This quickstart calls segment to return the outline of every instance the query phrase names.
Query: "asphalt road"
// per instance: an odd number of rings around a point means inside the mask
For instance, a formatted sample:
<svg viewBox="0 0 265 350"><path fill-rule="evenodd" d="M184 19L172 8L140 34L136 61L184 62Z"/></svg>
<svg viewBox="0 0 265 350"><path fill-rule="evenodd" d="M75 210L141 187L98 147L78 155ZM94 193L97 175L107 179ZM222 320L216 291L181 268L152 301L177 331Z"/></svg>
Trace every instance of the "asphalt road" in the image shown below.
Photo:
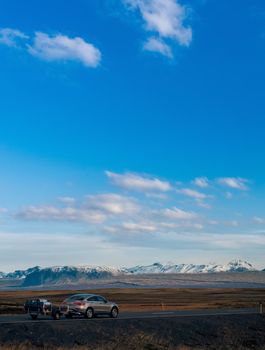
<svg viewBox="0 0 265 350"><path fill-rule="evenodd" d="M120 312L118 319L143 319L154 318L183 317L206 316L241 315L247 315L256 314L260 311L256 308L250 308L246 309L222 309L190 310L172 311L150 312ZM47 317L41 316L35 321L32 320L29 315L25 314L26 315L0 315L0 324L36 323L37 322L74 322L75 318L71 319L67 319L62 317L60 321L54 321L51 317ZM104 320L108 319L114 321L110 317L99 316L93 319L96 320ZM77 318L82 321L87 322L91 321L82 318Z"/></svg>

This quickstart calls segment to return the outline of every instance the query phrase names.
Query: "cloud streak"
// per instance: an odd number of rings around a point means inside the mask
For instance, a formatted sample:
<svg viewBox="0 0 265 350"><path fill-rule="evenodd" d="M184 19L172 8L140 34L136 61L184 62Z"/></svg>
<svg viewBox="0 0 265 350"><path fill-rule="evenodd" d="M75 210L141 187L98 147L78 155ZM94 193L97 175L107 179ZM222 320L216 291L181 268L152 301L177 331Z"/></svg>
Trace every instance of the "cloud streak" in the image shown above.
<svg viewBox="0 0 265 350"><path fill-rule="evenodd" d="M140 209L135 199L117 194L108 193L108 194L93 195L87 196L84 202L75 205L75 201L69 200L73 198L63 197L62 196L61 201L68 206L63 208L52 206L30 206L22 210L15 214L15 218L32 221L57 221L84 222L96 224L99 224L114 216L128 216L137 214Z"/></svg>
<svg viewBox="0 0 265 350"><path fill-rule="evenodd" d="M207 177L198 177L194 179L192 183L197 186L201 188L205 188L209 187L209 181Z"/></svg>
<svg viewBox="0 0 265 350"><path fill-rule="evenodd" d="M86 205L88 208L103 211L106 213L116 215L130 215L139 212L140 208L137 203L135 199L128 197L116 194L111 193L109 194L92 195L85 197L87 198Z"/></svg>
<svg viewBox="0 0 265 350"><path fill-rule="evenodd" d="M174 220L192 220L197 218L198 216L197 214L193 212L185 211L181 209L174 207L172 209L168 209L168 208L163 210L163 215L168 218Z"/></svg>
<svg viewBox="0 0 265 350"><path fill-rule="evenodd" d="M203 200L210 197L210 196L204 193L200 192L199 191L188 188L185 188L177 190L177 192L189 197L193 198L197 200Z"/></svg>
<svg viewBox="0 0 265 350"><path fill-rule="evenodd" d="M247 190L248 188L246 184L249 182L248 180L243 178L237 177L221 177L223 178L219 178L216 180L218 184L234 189L241 190Z"/></svg>
<svg viewBox="0 0 265 350"><path fill-rule="evenodd" d="M60 208L52 206L29 206L16 214L14 218L31 221L67 221L78 222L82 221L90 223L101 223L106 220L106 215L99 211L95 210L91 210L83 208L76 208L70 207L64 208Z"/></svg>
<svg viewBox="0 0 265 350"><path fill-rule="evenodd" d="M171 186L169 182L160 180L158 178L146 176L142 176L137 174L132 173L128 173L120 174L108 171L104 172L110 180L111 180L113 184L117 186L125 189L143 192L154 191L159 191L166 192L171 190Z"/></svg>
<svg viewBox="0 0 265 350"><path fill-rule="evenodd" d="M29 37L24 33L19 30L10 28L4 28L0 29L0 43L9 47L18 47L18 45L19 41L28 39Z"/></svg>

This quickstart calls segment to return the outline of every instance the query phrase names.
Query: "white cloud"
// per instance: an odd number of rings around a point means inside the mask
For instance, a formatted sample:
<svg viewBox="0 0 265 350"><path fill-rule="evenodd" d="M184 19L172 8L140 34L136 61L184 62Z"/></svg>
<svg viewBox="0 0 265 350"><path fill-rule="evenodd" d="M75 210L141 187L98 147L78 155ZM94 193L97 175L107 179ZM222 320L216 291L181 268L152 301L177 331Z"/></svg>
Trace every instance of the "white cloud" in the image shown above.
<svg viewBox="0 0 265 350"><path fill-rule="evenodd" d="M205 188L209 187L209 181L207 177L198 177L194 179L192 183L197 186L203 188Z"/></svg>
<svg viewBox="0 0 265 350"><path fill-rule="evenodd" d="M148 191L161 191L165 192L170 190L171 186L169 182L160 180L156 178L143 176L131 173L119 174L108 171L105 171L106 175L111 179L112 183L120 187L130 190L143 191L143 192Z"/></svg>
<svg viewBox="0 0 265 350"><path fill-rule="evenodd" d="M125 4L129 5L134 10L139 10L139 11L144 22L146 31L156 33L157 38L152 38L147 41L148 45L145 47L150 51L156 51L171 58L171 48L163 41L160 39L170 39L183 46L189 46L192 40L192 31L191 27L185 25L185 21L188 16L188 8L180 4L178 0L124 0ZM155 50L150 50L152 48Z"/></svg>
<svg viewBox="0 0 265 350"><path fill-rule="evenodd" d="M253 218L254 223L259 224L265 224L265 219L260 217L257 217L257 216Z"/></svg>
<svg viewBox="0 0 265 350"><path fill-rule="evenodd" d="M83 221L93 223L100 223L104 221L107 217L101 212L96 210L92 210L81 208L74 208L70 207L64 208L60 208L49 206L31 206L17 213L15 217L20 219L34 221L34 220L43 221L71 221L78 222Z"/></svg>
<svg viewBox="0 0 265 350"><path fill-rule="evenodd" d="M8 212L8 209L4 208L0 208L0 214L4 214Z"/></svg>
<svg viewBox="0 0 265 350"><path fill-rule="evenodd" d="M130 215L138 212L140 208L139 207L135 199L128 197L116 194L108 193L110 194L105 194L93 195L87 196L87 202L86 204L89 208L103 211L109 214L113 214L122 215L120 214Z"/></svg>
<svg viewBox="0 0 265 350"><path fill-rule="evenodd" d="M211 209L211 205L207 203L202 200L196 200L196 202L197 206L205 209Z"/></svg>
<svg viewBox="0 0 265 350"><path fill-rule="evenodd" d="M180 232L186 231L191 229L200 230L204 227L202 223L190 222L185 220L180 222L172 221L165 222L157 221L153 218L154 220L143 221L139 220L137 222L133 221L123 222L119 224L109 225L104 227L104 230L109 233L117 235L122 236L122 239L126 239L126 232L128 235L132 233L139 234L146 234L151 233L161 235L168 235L168 233L176 232ZM151 236L155 238L155 235Z"/></svg>
<svg viewBox="0 0 265 350"><path fill-rule="evenodd" d="M211 207L209 204L204 201L205 199L209 198L213 197L212 196L189 188L182 188L184 189L180 189L176 190L177 192L189 197L193 198L198 206L203 208L210 209Z"/></svg>
<svg viewBox="0 0 265 350"><path fill-rule="evenodd" d="M145 51L155 52L159 53L169 58L172 58L173 56L171 47L164 42L164 41L159 38L151 37L146 42L143 47Z"/></svg>
<svg viewBox="0 0 265 350"><path fill-rule="evenodd" d="M204 228L203 224L201 223L186 222L188 221L179 223L173 222L163 222L159 223L159 227L166 229L167 229L166 232L171 231L171 232L176 230L176 228L179 232L179 230L188 229L198 229L200 230Z"/></svg>
<svg viewBox="0 0 265 350"><path fill-rule="evenodd" d="M140 223L126 222L121 225L121 228L127 230L125 231L140 232L154 232L157 230L157 226L153 224L149 223Z"/></svg>
<svg viewBox="0 0 265 350"><path fill-rule="evenodd" d="M1 29L0 30L0 44L2 44L6 45L10 47L17 47L18 41L21 40L26 39L29 37L22 32L20 30L8 28L3 28Z"/></svg>
<svg viewBox="0 0 265 350"><path fill-rule="evenodd" d="M16 218L27 220L54 221L66 221L98 223L102 223L103 222L112 216L117 215L132 215L138 213L139 209L140 209L136 201L132 198L110 193L111 194L105 194L86 196L86 201L79 206L74 206L74 202L72 198L64 197L62 198L67 207L64 208L52 206L30 206L22 210L15 215Z"/></svg>
<svg viewBox="0 0 265 350"><path fill-rule="evenodd" d="M235 189L242 190L247 190L248 188L246 184L250 181L248 180L243 178L237 177L238 178L232 177L222 177L224 178L220 178L216 179L217 183L218 183L221 185Z"/></svg>
<svg viewBox="0 0 265 350"><path fill-rule="evenodd" d="M17 47L20 40L28 40L26 45L28 53L34 56L47 61L78 61L87 67L97 67L101 61L101 54L100 50L90 43L86 42L83 38L79 37L71 38L62 34L51 36L46 33L40 32L36 32L33 38L31 38L21 31L16 29L8 28L2 28L0 31L0 43L10 47ZM29 44L30 40L32 40L34 44Z"/></svg>
<svg viewBox="0 0 265 350"><path fill-rule="evenodd" d="M191 220L197 218L198 216L196 213L192 212L185 211L175 207L174 207L171 209L168 208L163 210L163 215L170 219L185 220Z"/></svg>
<svg viewBox="0 0 265 350"><path fill-rule="evenodd" d="M177 192L185 195L195 199L197 200L201 200L205 199L209 197L209 195L207 195L201 192L187 188L185 188L177 190Z"/></svg>
<svg viewBox="0 0 265 350"><path fill-rule="evenodd" d="M192 31L190 27L185 27L184 22L187 16L187 8L179 4L178 0L126 0L125 2L131 5L132 8L139 9L146 26L146 31L157 32L160 37L168 38L172 38L176 40L180 45L189 45L192 39Z"/></svg>
<svg viewBox="0 0 265 350"><path fill-rule="evenodd" d="M96 67L100 64L101 58L101 53L94 45L87 42L83 39L79 37L71 38L65 35L60 34L53 36L49 36L48 34L40 32L35 32L34 42L32 46L28 45L28 52L32 55L45 60L50 61L79 61L84 65L88 67Z"/></svg>
<svg viewBox="0 0 265 350"><path fill-rule="evenodd" d="M67 196L65 197L59 197L58 200L67 205L73 205L75 202L75 198L71 197L67 197Z"/></svg>

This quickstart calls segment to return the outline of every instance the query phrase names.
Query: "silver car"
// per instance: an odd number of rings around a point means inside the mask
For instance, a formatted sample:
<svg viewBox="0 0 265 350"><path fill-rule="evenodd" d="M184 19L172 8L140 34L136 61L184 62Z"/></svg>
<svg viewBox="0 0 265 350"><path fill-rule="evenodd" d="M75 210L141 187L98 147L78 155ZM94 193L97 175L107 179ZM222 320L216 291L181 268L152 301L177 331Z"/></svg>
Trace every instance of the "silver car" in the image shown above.
<svg viewBox="0 0 265 350"><path fill-rule="evenodd" d="M92 318L96 315L108 315L113 318L117 318L119 313L118 305L113 302L107 300L103 297L98 295L90 294L76 294L64 300L60 307L60 311L65 317L70 318L75 315L79 316L83 316L86 318Z"/></svg>

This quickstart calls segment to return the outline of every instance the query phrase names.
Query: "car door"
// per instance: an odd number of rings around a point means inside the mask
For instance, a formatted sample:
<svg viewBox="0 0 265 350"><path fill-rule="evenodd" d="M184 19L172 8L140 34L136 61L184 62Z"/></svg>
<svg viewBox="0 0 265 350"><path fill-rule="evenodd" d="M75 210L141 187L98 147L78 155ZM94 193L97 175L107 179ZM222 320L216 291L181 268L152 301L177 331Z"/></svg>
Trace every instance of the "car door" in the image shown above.
<svg viewBox="0 0 265 350"><path fill-rule="evenodd" d="M107 303L106 299L102 298L104 297L99 296L95 297L97 298L97 307L98 313L106 313L110 312L108 303Z"/></svg>
<svg viewBox="0 0 265 350"><path fill-rule="evenodd" d="M93 297L89 297L87 300L87 303L88 301L90 307L92 307L95 313L99 313L100 311L98 301L96 296L91 296Z"/></svg>

